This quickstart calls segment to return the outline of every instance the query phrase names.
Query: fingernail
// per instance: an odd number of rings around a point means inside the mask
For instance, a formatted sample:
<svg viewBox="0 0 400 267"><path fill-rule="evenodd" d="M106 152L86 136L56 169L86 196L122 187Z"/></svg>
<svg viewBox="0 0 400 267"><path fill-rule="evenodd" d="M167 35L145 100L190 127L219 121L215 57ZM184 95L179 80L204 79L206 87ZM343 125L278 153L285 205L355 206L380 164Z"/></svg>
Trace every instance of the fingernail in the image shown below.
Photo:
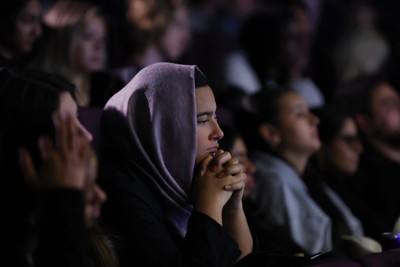
<svg viewBox="0 0 400 267"><path fill-rule="evenodd" d="M223 187L225 188L224 189L227 191L231 191L232 187L233 186L227 185Z"/></svg>

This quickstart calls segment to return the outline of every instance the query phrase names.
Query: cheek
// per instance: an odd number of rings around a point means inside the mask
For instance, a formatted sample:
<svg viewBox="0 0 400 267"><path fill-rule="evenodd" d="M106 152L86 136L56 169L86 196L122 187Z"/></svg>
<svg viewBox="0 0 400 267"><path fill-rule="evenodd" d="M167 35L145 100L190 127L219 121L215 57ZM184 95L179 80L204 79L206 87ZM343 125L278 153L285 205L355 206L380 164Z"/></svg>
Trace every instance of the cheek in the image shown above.
<svg viewBox="0 0 400 267"><path fill-rule="evenodd" d="M204 153L204 151L203 146L204 142L198 132L197 144L196 149L196 157L195 161L196 167L199 164L203 157Z"/></svg>
<svg viewBox="0 0 400 267"><path fill-rule="evenodd" d="M350 148L351 147L345 147L348 146L344 144L340 144L335 147L335 148L331 150L331 163L337 168L341 171L346 172L350 172L357 167L357 162L358 157L357 153Z"/></svg>
<svg viewBox="0 0 400 267"><path fill-rule="evenodd" d="M400 131L400 113L395 111L391 112L390 112L387 117L386 120L388 127L389 128L394 130L395 131Z"/></svg>
<svg viewBox="0 0 400 267"><path fill-rule="evenodd" d="M338 165L342 165L342 162L345 162L347 159L347 154L339 145L336 145L329 151L328 155L330 155L330 160L333 164Z"/></svg>
<svg viewBox="0 0 400 267"><path fill-rule="evenodd" d="M283 136L285 140L283 141L294 146L308 146L312 143L315 147L319 148L320 144L319 143L319 139L315 136L313 136L312 131L312 129L308 123L300 123L295 121L289 125L283 131L282 129Z"/></svg>
<svg viewBox="0 0 400 267"><path fill-rule="evenodd" d="M29 42L30 44L29 37L29 26L23 25L25 24L19 23L17 21L16 25L15 38L15 42L17 46L21 48L25 47Z"/></svg>
<svg viewBox="0 0 400 267"><path fill-rule="evenodd" d="M81 40L76 43L73 54L76 62L83 66L87 65L87 59L89 55L90 51L90 46L85 42Z"/></svg>
<svg viewBox="0 0 400 267"><path fill-rule="evenodd" d="M85 65L87 61L88 54L90 51L87 44L83 42L79 43L76 48L76 53L75 53L77 61L81 63L81 65Z"/></svg>
<svg viewBox="0 0 400 267"><path fill-rule="evenodd" d="M197 131L197 138L196 157L196 165L202 161L207 154L206 147L208 140L208 136L206 131L205 131L204 127L199 127Z"/></svg>
<svg viewBox="0 0 400 267"><path fill-rule="evenodd" d="M179 46L179 36L174 33L175 32L169 32L167 36L166 35L163 43L164 49L168 55L170 57L176 54L176 52Z"/></svg>
<svg viewBox="0 0 400 267"><path fill-rule="evenodd" d="M78 41L77 43L73 42L71 45L71 49L70 60L73 64L77 66L81 66L83 61L82 56L84 56L84 54L81 43Z"/></svg>

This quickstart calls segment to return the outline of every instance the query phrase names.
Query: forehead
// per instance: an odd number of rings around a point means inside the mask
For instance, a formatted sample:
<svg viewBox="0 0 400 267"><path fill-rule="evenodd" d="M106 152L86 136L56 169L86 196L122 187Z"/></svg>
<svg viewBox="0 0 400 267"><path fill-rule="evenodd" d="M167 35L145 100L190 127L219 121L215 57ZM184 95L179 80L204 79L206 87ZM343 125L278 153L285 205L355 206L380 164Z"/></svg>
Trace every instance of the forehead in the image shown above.
<svg viewBox="0 0 400 267"><path fill-rule="evenodd" d="M377 107L381 105L383 103L388 100L396 100L400 97L399 96L398 92L390 85L386 83L381 83L372 91L370 99L371 99L371 103L372 107Z"/></svg>
<svg viewBox="0 0 400 267"><path fill-rule="evenodd" d="M289 109L295 106L303 106L307 107L307 105L305 101L298 93L291 91L282 95L279 100L279 105L282 111Z"/></svg>
<svg viewBox="0 0 400 267"><path fill-rule="evenodd" d="M205 87L200 87L195 89L196 105L197 111L203 111L211 109L211 110L215 110L216 108L216 104L214 96L212 91L210 87L208 86L203 86Z"/></svg>
<svg viewBox="0 0 400 267"><path fill-rule="evenodd" d="M382 83L378 85L374 91L373 89L372 96L372 100L379 100L383 98L393 97L397 97L398 95L398 94L394 88L390 85L386 83Z"/></svg>

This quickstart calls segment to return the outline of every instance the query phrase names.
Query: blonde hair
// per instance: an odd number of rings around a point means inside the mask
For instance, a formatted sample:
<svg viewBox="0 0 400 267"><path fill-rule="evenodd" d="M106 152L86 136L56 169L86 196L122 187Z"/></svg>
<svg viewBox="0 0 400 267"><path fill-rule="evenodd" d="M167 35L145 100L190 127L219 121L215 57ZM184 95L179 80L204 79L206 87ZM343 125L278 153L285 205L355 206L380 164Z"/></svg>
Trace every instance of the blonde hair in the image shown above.
<svg viewBox="0 0 400 267"><path fill-rule="evenodd" d="M94 226L90 227L89 232L89 240L90 244L89 248L91 256L91 262L93 266L100 267L117 267L119 264L118 258L114 249L113 243L110 237L105 234L103 230L99 225L95 224Z"/></svg>
<svg viewBox="0 0 400 267"><path fill-rule="evenodd" d="M44 23L49 27L51 32L43 47L44 48L38 59L37 67L45 71L58 74L68 79L71 79L72 69L71 62L72 54L74 47L75 38L78 34L84 28L85 22L88 18L100 17L106 20L104 15L97 6L85 2L70 0L62 0L55 3L44 16Z"/></svg>

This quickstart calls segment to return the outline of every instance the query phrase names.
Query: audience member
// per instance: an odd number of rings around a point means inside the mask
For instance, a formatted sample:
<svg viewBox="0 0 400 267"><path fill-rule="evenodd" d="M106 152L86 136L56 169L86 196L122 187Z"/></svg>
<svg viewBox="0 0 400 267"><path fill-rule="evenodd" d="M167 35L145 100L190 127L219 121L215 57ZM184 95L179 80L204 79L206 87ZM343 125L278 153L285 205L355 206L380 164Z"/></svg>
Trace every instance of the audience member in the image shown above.
<svg viewBox="0 0 400 267"><path fill-rule="evenodd" d="M240 90L252 95L266 87L281 85L290 87L297 91L306 101L311 108L321 107L324 103L324 97L319 89L311 79L307 77L305 72L308 65L310 50L312 30L306 7L299 1L295 1L289 5L287 4L278 4L269 6L266 10L262 10L247 19L241 30L240 39L241 50L234 52L227 56L225 64L222 68L224 84L220 90Z"/></svg>
<svg viewBox="0 0 400 267"><path fill-rule="evenodd" d="M218 141L224 136L215 118L216 106L213 94L204 77L197 67L167 63L155 63L143 69L122 89L109 100L105 107L101 124L101 153L102 181L108 192L109 200L104 209L104 225L108 225L111 232L120 237L119 251L121 266L131 266L142 261L148 266L229 266L250 253L253 247L253 242L242 207L242 199L245 178L242 167L229 153L218 149Z"/></svg>
<svg viewBox="0 0 400 267"><path fill-rule="evenodd" d="M89 143L91 136L82 126L77 119L77 107L74 97L74 86L62 79L45 73L29 70L5 69L0 72L0 171L4 179L0 195L3 215L1 223L3 261L14 266L88 266L91 262L97 266L115 266L116 259L112 248L104 236L95 232L96 220L99 216L101 204L105 201L105 194L95 182L97 174L97 162ZM89 246L86 230L92 233L91 243L96 241L97 246ZM90 254L86 254L87 250L91 250Z"/></svg>
<svg viewBox="0 0 400 267"><path fill-rule="evenodd" d="M349 189L349 181L358 168L359 158L362 151L362 145L358 135L357 127L353 119L350 115L331 106L327 106L315 111L320 121L318 128L319 135L321 142L321 148L319 149L306 170L305 179L310 194L318 204L330 217L332 221L332 226L334 246L339 249L348 256L353 258L374 252L378 252L382 250L381 246L378 241L365 236L361 222L354 214L354 209L358 210L363 209L368 212L368 207L355 197Z"/></svg>
<svg viewBox="0 0 400 267"><path fill-rule="evenodd" d="M105 71L106 57L106 52L107 24L105 16L98 7L87 2L72 0L58 1L44 14L44 22L51 30L46 38L39 54L32 66L32 67L60 75L74 84L77 89L76 92L77 101L79 106L90 106L103 107L106 102L118 89L122 87L122 82Z"/></svg>
<svg viewBox="0 0 400 267"><path fill-rule="evenodd" d="M352 116L344 111L342 109L341 111L334 107L327 106L317 110L315 112L320 121L318 128L319 136L322 144L320 149L317 154L317 163L320 169L331 177L325 176L327 182L333 184L342 179L333 178L338 175L342 177L354 175L353 174L357 171L359 162L360 154L362 153L363 147L358 132L357 126Z"/></svg>
<svg viewBox="0 0 400 267"><path fill-rule="evenodd" d="M127 43L128 51L125 66L115 69L113 72L119 76L124 82L128 83L139 70L154 63L161 62L165 62L178 63L186 50L191 40L190 23L188 9L185 2L180 0L171 5L159 10L160 16L165 16L166 20L164 24L154 28L152 27L140 29L141 24L135 25L135 21L131 22L131 31L127 34L134 39ZM144 43L141 47L137 44Z"/></svg>
<svg viewBox="0 0 400 267"><path fill-rule="evenodd" d="M220 149L230 152L232 156L237 158L239 162L243 167L243 170L246 175L245 187L243 195L244 200L248 196L255 185L253 175L256 169L255 166L248 157L248 153L246 145L238 130L232 126L228 126L220 123L220 127L224 133L224 137L219 141Z"/></svg>
<svg viewBox="0 0 400 267"><path fill-rule="evenodd" d="M340 84L355 78L360 75L367 74L372 74L381 72L388 60L390 51L389 44L385 37L377 26L378 18L378 13L371 1L367 0L350 0L347 24L345 30L339 38L332 54L332 61L336 69L337 77Z"/></svg>
<svg viewBox="0 0 400 267"><path fill-rule="evenodd" d="M251 230L256 236L258 243L259 250L273 254L279 254L294 255L302 250L298 247L291 242L281 238L273 231L269 228L263 217L258 210L259 208L256 202L250 200L248 197L253 189L256 185L253 176L256 170L255 166L248 157L248 152L247 147L241 134L238 129L231 125L231 126L220 124L221 128L224 132L224 136L220 141L220 148L231 153L232 156L237 158L240 164L242 164L246 175L245 189L243 196L243 207Z"/></svg>
<svg viewBox="0 0 400 267"><path fill-rule="evenodd" d="M16 65L24 65L28 62L38 40L42 33L41 13L40 0L16 0L14 1L1 1L0 6L0 67Z"/></svg>
<svg viewBox="0 0 400 267"><path fill-rule="evenodd" d="M327 252L332 250L331 222L329 218L308 193L302 177L309 158L319 149L320 145L317 128L318 118L310 112L304 99L294 91L283 88L275 88L262 91L254 95L251 99L250 117L237 117L241 129L247 129L244 136L251 152L250 156L257 168L254 178L257 185L250 194L249 199L259 204L259 211L263 216L268 227L282 239L289 240L295 245L301 248L301 251L308 255L320 252Z"/></svg>
<svg viewBox="0 0 400 267"><path fill-rule="evenodd" d="M376 216L368 216L368 214L359 214L358 217L362 220L366 234L376 239L380 239L382 233L392 231L396 222L400 215L400 207L394 204L400 202L400 196L397 191L400 181L397 176L400 171L400 137L400 97L398 91L387 81L385 77L378 75L366 75L357 78L349 82L340 90L341 95L335 100L351 111L360 131L364 147L364 151L361 156L359 168L354 178L350 180L353 194L361 199L368 207L371 213L379 214Z"/></svg>
<svg viewBox="0 0 400 267"><path fill-rule="evenodd" d="M192 41L184 58L184 62L188 64L195 64L200 67L207 76L211 84L216 86L220 79L219 73L216 73L219 63L227 53L238 48L238 36L243 23L247 17L262 8L262 1L258 0L190 0L188 3L192 28ZM219 88L214 88L215 92L219 92Z"/></svg>

